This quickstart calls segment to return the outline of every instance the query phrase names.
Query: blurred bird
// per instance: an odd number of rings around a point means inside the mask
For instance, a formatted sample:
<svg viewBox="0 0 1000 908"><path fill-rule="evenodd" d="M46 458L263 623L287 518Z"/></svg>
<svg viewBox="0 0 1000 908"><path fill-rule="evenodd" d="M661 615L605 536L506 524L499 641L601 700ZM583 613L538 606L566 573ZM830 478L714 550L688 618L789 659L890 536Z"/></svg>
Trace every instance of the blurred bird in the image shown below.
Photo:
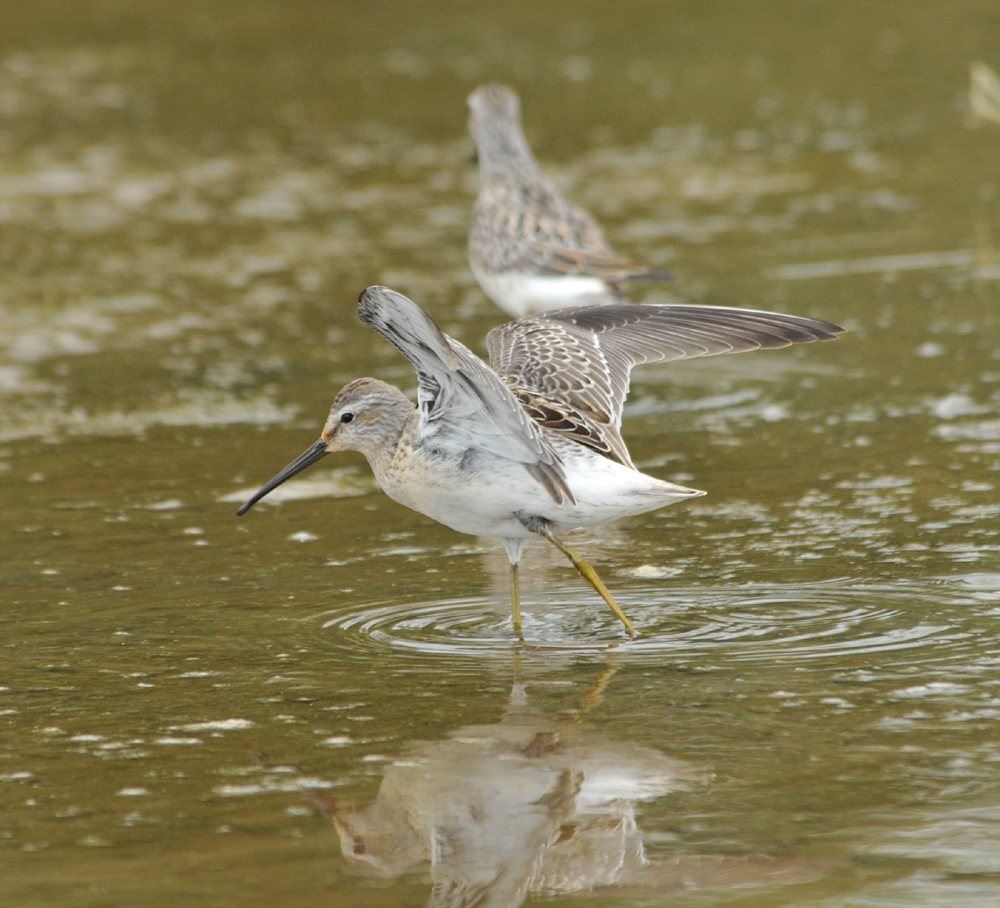
<svg viewBox="0 0 1000 908"><path fill-rule="evenodd" d="M473 210L469 239L470 266L483 291L500 307L515 317L577 305L620 301L619 285L629 278L668 279L671 275L616 255L591 215L570 203L543 177L521 130L518 95L504 85L490 84L478 88L468 99L470 111L469 127L477 145L482 187Z"/></svg>

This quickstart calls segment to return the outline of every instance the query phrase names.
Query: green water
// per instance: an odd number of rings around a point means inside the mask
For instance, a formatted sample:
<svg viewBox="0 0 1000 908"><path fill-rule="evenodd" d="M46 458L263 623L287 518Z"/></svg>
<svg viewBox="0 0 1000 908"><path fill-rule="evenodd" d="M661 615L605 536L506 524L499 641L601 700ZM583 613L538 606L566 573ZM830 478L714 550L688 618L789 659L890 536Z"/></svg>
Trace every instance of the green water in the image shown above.
<svg viewBox="0 0 1000 908"><path fill-rule="evenodd" d="M971 125L967 99L970 62L1000 67L1000 12L990 3L537 4L75 3L5 4L0 65L0 904L13 906L494 905L982 906L1000 904L1000 291L1000 124ZM528 136L549 177L596 216L619 251L673 271L674 282L633 287L632 298L768 308L830 319L851 329L838 342L638 370L623 429L636 463L648 473L708 491L702 499L574 537L643 634L634 641L556 551L536 545L522 563L526 646L510 635L506 561L495 542L460 536L380 495L359 455L331 457L240 520L236 504L315 440L336 389L362 374L414 388L410 366L353 314L359 290L381 282L413 296L454 336L481 353L486 331L504 319L477 288L466 263L465 232L477 182L463 99L488 78L520 91Z"/></svg>

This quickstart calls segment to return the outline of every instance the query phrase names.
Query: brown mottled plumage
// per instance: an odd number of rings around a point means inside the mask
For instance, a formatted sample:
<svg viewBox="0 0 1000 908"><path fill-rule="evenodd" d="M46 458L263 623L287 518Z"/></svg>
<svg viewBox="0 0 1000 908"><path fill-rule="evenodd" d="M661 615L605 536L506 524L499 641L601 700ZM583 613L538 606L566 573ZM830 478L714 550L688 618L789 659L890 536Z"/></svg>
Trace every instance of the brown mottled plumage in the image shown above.
<svg viewBox="0 0 1000 908"><path fill-rule="evenodd" d="M491 84L479 87L468 99L470 110L469 127L477 144L482 186L473 210L469 239L470 265L485 293L504 310L515 316L565 307L587 296L616 300L620 282L632 278L665 278L669 275L615 254L595 220L584 210L571 204L543 177L521 130L518 96L503 85Z"/></svg>

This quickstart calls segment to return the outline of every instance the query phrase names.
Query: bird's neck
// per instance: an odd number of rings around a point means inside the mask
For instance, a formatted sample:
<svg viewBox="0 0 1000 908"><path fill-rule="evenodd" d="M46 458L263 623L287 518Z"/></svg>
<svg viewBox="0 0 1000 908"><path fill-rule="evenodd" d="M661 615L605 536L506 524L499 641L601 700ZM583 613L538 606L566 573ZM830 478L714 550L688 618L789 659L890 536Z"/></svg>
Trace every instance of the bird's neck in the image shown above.
<svg viewBox="0 0 1000 908"><path fill-rule="evenodd" d="M479 143L479 161L481 176L484 183L497 182L505 182L531 185L538 182L542 179L540 171L523 135L519 129L509 129L501 131L493 132Z"/></svg>
<svg viewBox="0 0 1000 908"><path fill-rule="evenodd" d="M396 454L397 448L410 420L414 417L416 410L415 406L399 389L387 384L381 389L382 397L378 422L365 436L363 446L358 447L367 459L377 478L386 470Z"/></svg>

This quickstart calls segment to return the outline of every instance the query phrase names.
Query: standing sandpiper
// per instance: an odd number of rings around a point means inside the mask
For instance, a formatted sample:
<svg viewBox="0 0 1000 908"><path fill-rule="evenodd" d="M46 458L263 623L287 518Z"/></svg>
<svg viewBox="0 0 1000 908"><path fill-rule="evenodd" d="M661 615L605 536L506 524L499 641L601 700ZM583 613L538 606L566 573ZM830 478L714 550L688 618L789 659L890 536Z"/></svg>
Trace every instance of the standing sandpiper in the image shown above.
<svg viewBox="0 0 1000 908"><path fill-rule="evenodd" d="M504 85L490 84L478 88L468 99L470 111L469 127L477 145L482 187L473 210L469 239L470 267L483 290L497 305L515 317L577 305L590 299L594 302L617 302L619 283L629 278L664 279L670 275L615 255L594 219L584 210L569 203L542 175L521 130L518 95Z"/></svg>
<svg viewBox="0 0 1000 908"><path fill-rule="evenodd" d="M537 534L558 547L608 604L631 633L633 627L590 564L568 549L556 534L577 528L599 526L704 493L641 474L633 465L619 430L632 367L639 364L769 348L833 338L845 329L825 321L760 311L700 306L615 304L570 308L526 318L493 329L487 336L490 366L445 333L421 307L403 295L383 287L370 287L359 296L359 318L394 344L414 366L420 383L416 407L399 389L373 378L360 378L345 386L335 398L320 439L249 499L239 510L240 515L279 485L329 453L352 449L365 455L381 488L394 500L464 534L499 537L509 558L513 625L519 635L521 626L518 565L525 543Z"/></svg>

